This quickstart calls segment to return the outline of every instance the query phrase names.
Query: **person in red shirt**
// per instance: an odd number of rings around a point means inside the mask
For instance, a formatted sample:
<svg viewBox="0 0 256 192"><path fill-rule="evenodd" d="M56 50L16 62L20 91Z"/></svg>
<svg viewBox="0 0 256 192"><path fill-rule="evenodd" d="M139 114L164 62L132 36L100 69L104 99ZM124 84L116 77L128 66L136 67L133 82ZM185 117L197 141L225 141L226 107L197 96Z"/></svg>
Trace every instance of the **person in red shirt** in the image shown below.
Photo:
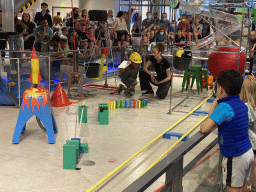
<svg viewBox="0 0 256 192"><path fill-rule="evenodd" d="M191 38L192 34L190 31L190 25L188 21L187 22L187 17L185 14L183 15L182 16L181 22L179 22L178 27L179 30L180 28L182 32L184 37L190 42L191 42Z"/></svg>

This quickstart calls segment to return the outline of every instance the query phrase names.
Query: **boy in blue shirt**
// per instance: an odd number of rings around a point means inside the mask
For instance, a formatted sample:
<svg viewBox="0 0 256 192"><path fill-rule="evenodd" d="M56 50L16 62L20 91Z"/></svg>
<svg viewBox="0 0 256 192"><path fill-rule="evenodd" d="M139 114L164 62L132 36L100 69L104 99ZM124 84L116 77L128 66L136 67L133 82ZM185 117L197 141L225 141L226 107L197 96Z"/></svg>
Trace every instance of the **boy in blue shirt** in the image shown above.
<svg viewBox="0 0 256 192"><path fill-rule="evenodd" d="M219 75L217 81L217 96L209 111L209 116L200 127L200 131L203 133L208 133L217 123L218 127L218 140L221 153L223 157L222 166L224 184L226 184L229 192L241 192L247 192L247 183L249 179L249 174L254 160L254 156L251 143L250 142L248 134L248 108L240 98L239 96L243 82L243 78L240 73L234 70L224 70Z"/></svg>
<svg viewBox="0 0 256 192"><path fill-rule="evenodd" d="M33 32L35 36L35 43L34 43L36 51L43 52L48 52L49 48L49 42L52 38L53 36L53 32L51 28L46 25L48 25L47 20L48 19L44 18L45 17L41 18L40 25L33 30Z"/></svg>

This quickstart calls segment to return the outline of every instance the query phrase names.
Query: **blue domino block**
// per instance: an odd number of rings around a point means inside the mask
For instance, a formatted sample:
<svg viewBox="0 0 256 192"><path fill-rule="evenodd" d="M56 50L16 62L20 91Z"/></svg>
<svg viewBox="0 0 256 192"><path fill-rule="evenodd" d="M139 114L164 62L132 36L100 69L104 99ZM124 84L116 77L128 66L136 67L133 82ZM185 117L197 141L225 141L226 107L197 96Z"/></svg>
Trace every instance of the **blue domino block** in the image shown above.
<svg viewBox="0 0 256 192"><path fill-rule="evenodd" d="M79 142L79 155L80 157L81 149L81 139L79 138L71 138L71 140L78 140Z"/></svg>
<svg viewBox="0 0 256 192"><path fill-rule="evenodd" d="M211 98L207 100L207 102L212 103L214 103L212 102L216 99L213 98Z"/></svg>
<svg viewBox="0 0 256 192"><path fill-rule="evenodd" d="M128 108L128 102L129 101L125 100L125 108Z"/></svg>
<svg viewBox="0 0 256 192"><path fill-rule="evenodd" d="M175 137L179 137L177 138L179 139L185 134L172 132L168 132L164 134L163 136L164 137L162 138L171 139L171 136ZM185 136L182 140L182 141L186 141L189 137L189 135Z"/></svg>
<svg viewBox="0 0 256 192"><path fill-rule="evenodd" d="M129 108L132 108L132 101L130 100L129 104Z"/></svg>
<svg viewBox="0 0 256 192"><path fill-rule="evenodd" d="M208 111L195 110L193 113L204 114L208 114Z"/></svg>
<svg viewBox="0 0 256 192"><path fill-rule="evenodd" d="M143 100L145 101L145 106L147 106L148 100L147 99Z"/></svg>

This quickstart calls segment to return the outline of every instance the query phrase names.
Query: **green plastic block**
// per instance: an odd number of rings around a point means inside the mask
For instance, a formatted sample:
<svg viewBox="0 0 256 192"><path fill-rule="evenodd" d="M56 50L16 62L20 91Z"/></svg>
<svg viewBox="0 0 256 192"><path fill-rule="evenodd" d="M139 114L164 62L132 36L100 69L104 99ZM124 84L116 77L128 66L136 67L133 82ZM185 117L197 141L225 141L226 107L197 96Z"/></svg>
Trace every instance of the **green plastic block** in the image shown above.
<svg viewBox="0 0 256 192"><path fill-rule="evenodd" d="M78 163L79 155L79 141L77 140L68 140L67 139L66 144L71 145L75 145L76 153L75 158L76 156L76 165Z"/></svg>
<svg viewBox="0 0 256 192"><path fill-rule="evenodd" d="M81 143L81 152L84 153L88 153L88 143Z"/></svg>
<svg viewBox="0 0 256 192"><path fill-rule="evenodd" d="M99 121L100 125L108 125L109 123L109 116L108 111L103 111L105 112L101 112L100 115Z"/></svg>
<svg viewBox="0 0 256 192"><path fill-rule="evenodd" d="M73 145L64 144L63 147L63 169L75 170L76 168L76 147L77 146Z"/></svg>
<svg viewBox="0 0 256 192"><path fill-rule="evenodd" d="M119 109L120 103L119 101L116 101L116 109Z"/></svg>
<svg viewBox="0 0 256 192"><path fill-rule="evenodd" d="M120 100L120 108L123 109L124 107L124 101L122 100Z"/></svg>
<svg viewBox="0 0 256 192"><path fill-rule="evenodd" d="M79 117L78 121L80 124L80 122L82 111L83 110L82 124L83 123L87 123L87 106L84 107L80 106L79 105L78 117Z"/></svg>

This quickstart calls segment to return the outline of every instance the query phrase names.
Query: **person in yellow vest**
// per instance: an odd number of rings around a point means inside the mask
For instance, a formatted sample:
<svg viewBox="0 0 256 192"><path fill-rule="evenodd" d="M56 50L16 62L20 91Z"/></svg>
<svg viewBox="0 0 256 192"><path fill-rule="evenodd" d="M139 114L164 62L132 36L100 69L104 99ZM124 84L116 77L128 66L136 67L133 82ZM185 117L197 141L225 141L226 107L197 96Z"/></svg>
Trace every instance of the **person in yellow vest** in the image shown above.
<svg viewBox="0 0 256 192"><path fill-rule="evenodd" d="M120 84L118 90L118 94L121 94L124 90L124 94L127 96L133 96L135 92L135 87L137 84L137 77L139 69L139 67L142 62L142 58L137 52L133 52L130 56L129 59L131 62L124 70L120 76L121 76L121 81L126 85Z"/></svg>

